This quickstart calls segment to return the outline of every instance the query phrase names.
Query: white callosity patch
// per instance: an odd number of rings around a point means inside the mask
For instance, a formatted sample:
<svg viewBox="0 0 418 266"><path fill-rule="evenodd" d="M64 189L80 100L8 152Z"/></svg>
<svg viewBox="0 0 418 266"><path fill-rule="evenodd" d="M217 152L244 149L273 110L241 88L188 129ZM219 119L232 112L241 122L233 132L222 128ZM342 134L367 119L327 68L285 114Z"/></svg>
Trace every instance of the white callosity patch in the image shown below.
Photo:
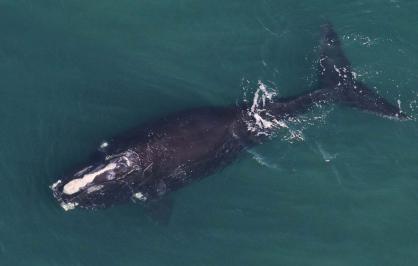
<svg viewBox="0 0 418 266"><path fill-rule="evenodd" d="M92 186L87 189L87 193L91 193L99 190L103 188L105 186L101 185L95 185L97 186Z"/></svg>
<svg viewBox="0 0 418 266"><path fill-rule="evenodd" d="M62 202L61 205L62 208L66 211L72 210L75 209L76 206L78 206L78 203L74 203L72 202L66 203Z"/></svg>
<svg viewBox="0 0 418 266"><path fill-rule="evenodd" d="M74 179L69 182L64 186L63 191L66 194L70 195L75 193L79 191L79 190L87 185L93 181L95 177L101 174L114 169L117 165L114 163L110 163L101 169L95 172L90 173L85 175L81 178Z"/></svg>
<svg viewBox="0 0 418 266"><path fill-rule="evenodd" d="M74 179L68 182L63 188L63 193L70 195L76 193L93 182L96 177L102 174L106 173L106 179L110 180L123 177L140 168L138 164L139 162L139 157L137 153L131 150L127 151L119 154L107 156L106 159L109 163L99 169L95 169L87 174L81 175L92 167L86 167L87 170L83 170L79 172L81 174L76 174L76 176L82 176L82 177ZM87 189L87 194L98 190L104 186L93 186ZM116 168L119 171L116 174Z"/></svg>
<svg viewBox="0 0 418 266"><path fill-rule="evenodd" d="M399 110L402 112L401 104L401 100L399 99L397 99L397 102Z"/></svg>
<svg viewBox="0 0 418 266"><path fill-rule="evenodd" d="M140 192L136 192L138 193L133 194L133 197L139 200L144 201L148 198Z"/></svg>
<svg viewBox="0 0 418 266"><path fill-rule="evenodd" d="M100 145L100 149L104 149L108 147L109 145L110 144L106 141L102 142Z"/></svg>
<svg viewBox="0 0 418 266"><path fill-rule="evenodd" d="M55 190L58 185L63 181L59 180L57 181L50 186L51 189L54 190Z"/></svg>

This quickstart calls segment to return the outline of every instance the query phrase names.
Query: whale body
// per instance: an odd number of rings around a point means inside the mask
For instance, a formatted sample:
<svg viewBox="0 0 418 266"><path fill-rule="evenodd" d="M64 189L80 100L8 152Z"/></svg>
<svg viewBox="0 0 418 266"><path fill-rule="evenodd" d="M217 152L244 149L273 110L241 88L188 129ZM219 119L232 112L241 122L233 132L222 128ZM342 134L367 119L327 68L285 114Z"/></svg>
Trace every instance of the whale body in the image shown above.
<svg viewBox="0 0 418 266"><path fill-rule="evenodd" d="M137 129L103 143L100 147L101 156L81 169L57 181L51 186L54 196L66 211L77 207L92 209L106 207L131 200L145 204L157 201L167 194L210 174L233 162L244 149L263 142L269 138L265 135L250 129L249 123L259 123L270 131L276 129L249 111L250 106L245 103L239 105L220 107L202 107L180 111L142 125ZM382 116L399 119L408 119L407 115L402 112L398 106L391 104L354 77L350 63L342 51L340 40L329 22L321 26L320 53L318 72L319 77L317 89L293 97L275 99L266 102L264 108L269 116L279 125L295 118L308 111L317 104L341 104L374 113Z"/></svg>

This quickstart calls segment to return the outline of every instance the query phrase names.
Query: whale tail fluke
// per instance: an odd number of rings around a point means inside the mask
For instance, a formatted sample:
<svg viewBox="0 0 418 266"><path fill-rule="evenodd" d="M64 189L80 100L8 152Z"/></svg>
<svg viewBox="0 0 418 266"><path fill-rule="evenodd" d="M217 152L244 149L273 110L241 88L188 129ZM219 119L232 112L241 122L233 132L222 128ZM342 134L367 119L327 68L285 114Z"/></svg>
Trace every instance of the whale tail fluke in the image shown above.
<svg viewBox="0 0 418 266"><path fill-rule="evenodd" d="M369 88L361 82L356 80L355 74L352 70L351 65L344 53L341 46L341 42L331 24L328 22L321 26L320 52L319 67L319 83L320 89L316 92L317 96L321 95L323 101L325 97L334 102L353 107L380 115L400 119L406 119L409 117L401 111L399 107L390 103ZM315 95L315 92L311 94Z"/></svg>
<svg viewBox="0 0 418 266"><path fill-rule="evenodd" d="M340 39L330 23L325 23L321 28L320 48L319 71L319 89L296 96L279 99L268 108L276 115L284 117L296 115L305 112L314 105L325 103L335 103L344 105L371 112L382 116L404 120L409 118L406 114L401 111L400 107L390 103L381 96L356 79L356 74L352 70L351 64L343 52Z"/></svg>

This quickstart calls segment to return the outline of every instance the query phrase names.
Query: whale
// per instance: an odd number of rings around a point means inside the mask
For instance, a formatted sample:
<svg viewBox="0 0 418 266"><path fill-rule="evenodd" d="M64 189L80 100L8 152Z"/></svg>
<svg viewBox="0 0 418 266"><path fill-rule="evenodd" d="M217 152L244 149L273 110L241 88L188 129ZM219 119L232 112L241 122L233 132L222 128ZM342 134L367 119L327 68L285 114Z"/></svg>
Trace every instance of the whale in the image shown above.
<svg viewBox="0 0 418 266"><path fill-rule="evenodd" d="M357 79L350 63L343 51L341 41L330 22L325 22L320 28L318 71L318 79L313 89L288 97L271 96L266 102L261 113L255 113L249 103L245 102L228 106L211 106L191 108L162 116L112 138L100 144L98 155L78 169L57 180L50 186L57 201L64 210L71 210L75 208L98 209L129 202L133 202L148 206L161 201L170 193L210 175L234 162L241 153L250 147L269 141L269 133L310 111L318 105L325 106L337 104L369 112L384 117L400 120L406 120L410 117L403 112L399 106L388 101Z"/></svg>

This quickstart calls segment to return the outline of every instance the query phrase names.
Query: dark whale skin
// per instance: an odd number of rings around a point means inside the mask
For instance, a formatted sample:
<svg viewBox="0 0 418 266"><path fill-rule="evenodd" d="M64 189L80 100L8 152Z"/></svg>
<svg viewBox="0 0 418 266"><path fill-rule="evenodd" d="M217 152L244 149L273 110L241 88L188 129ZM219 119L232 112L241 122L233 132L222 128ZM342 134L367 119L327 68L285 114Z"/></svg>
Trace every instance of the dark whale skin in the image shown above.
<svg viewBox="0 0 418 266"><path fill-rule="evenodd" d="M249 123L253 123L256 118L247 104L222 107L202 107L181 111L147 123L127 133L110 140L101 146L100 153L96 159L85 165L82 170L64 177L52 185L53 195L66 210L77 207L88 208L105 207L131 200L144 203L155 202L168 193L189 184L193 181L209 175L233 162L243 149L265 141L269 137L249 128ZM350 63L343 53L340 40L330 24L326 23L321 28L318 88L293 97L273 99L265 104L265 111L277 121L286 122L309 110L313 106L319 104L341 104L395 119L408 119L407 115L402 112L399 107L390 103L355 78Z"/></svg>

